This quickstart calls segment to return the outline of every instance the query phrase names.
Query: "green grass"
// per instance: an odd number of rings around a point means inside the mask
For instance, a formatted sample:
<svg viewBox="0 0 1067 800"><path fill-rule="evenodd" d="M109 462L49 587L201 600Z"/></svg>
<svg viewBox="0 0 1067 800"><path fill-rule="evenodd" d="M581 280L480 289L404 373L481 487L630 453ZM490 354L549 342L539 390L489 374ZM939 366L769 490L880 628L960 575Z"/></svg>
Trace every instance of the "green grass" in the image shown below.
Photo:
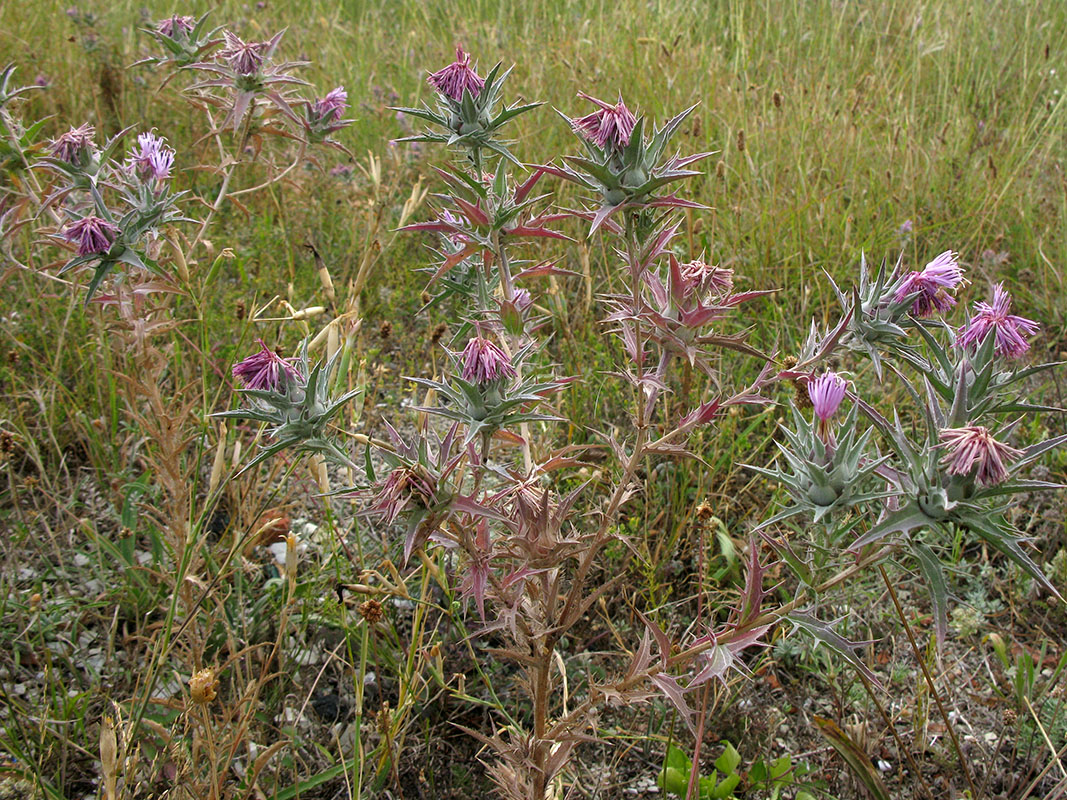
<svg viewBox="0 0 1067 800"><path fill-rule="evenodd" d="M429 375L442 361L428 340L438 322L452 321L447 306L420 315L430 239L390 233L416 180L437 191L430 166L447 158L441 149L394 157L389 140L405 133L389 107L430 100L425 75L449 61L458 42L483 66L515 63L506 96L546 103L511 127L520 159L539 164L576 150L572 135L553 108L573 117L587 110L577 91L612 100L621 89L629 106L660 121L698 102L676 143L682 150L714 152L685 194L709 207L688 217L684 238L692 252L736 269L739 288L779 289L741 321L764 351L790 353L803 341L810 320L833 322L837 311L824 271L847 284L862 254L921 265L946 248L959 250L973 285L966 302L985 296L988 283L1005 280L1017 298L1016 311L1044 323L1034 348L1042 359L1067 351L1063 265L1067 263L1067 3L892 0L879 3L678 0L598 2L272 0L260 11L238 2L220 3L210 19L260 39L285 26L284 54L313 62L301 74L321 89L346 85L356 122L339 135L357 167L347 182L326 173L346 157L321 153L318 165L250 198L247 212L228 204L209 236L216 251L232 248L200 310L180 300L182 326L164 338L173 360L162 378L175 397L192 380L205 392L197 400L210 409L233 357L255 336L294 342L307 332L279 323L252 324L240 310L279 295L297 307L320 304L321 289L305 242L315 241L339 288L351 283L367 250L383 253L358 303L364 321L351 370L370 379L362 429L379 436L402 400L420 400L400 375ZM0 641L14 643L15 660L84 629L129 637L129 652L145 652L168 617L166 542L165 495L152 471L154 444L127 407L121 376L140 362L110 311L88 310L68 287L4 262L0 353L18 353L0 365L0 425L15 436L18 455L5 462L1 513L11 531L0 568L0 589L15 598L0 607ZM291 487L274 496L260 484L226 500L244 516L217 538L204 536L202 581L218 580L190 635L200 639L164 664L164 684L199 658L232 665L231 694L256 678L260 648L281 630L343 646L322 671L326 684L354 686L371 669L380 683L367 710L394 724L390 736L366 743L363 784L383 786L424 759L429 783L443 798L483 790L473 744L438 719L476 727L486 721L424 676L433 645L445 647L445 674L465 673L468 689L492 707L513 676L476 671L450 593L421 573L409 586L417 612L390 615L364 648L354 610L333 602L336 584L358 582L358 568L380 569L388 550L366 535L353 565L335 543L302 569L291 620L284 582L263 584L268 564L225 558L232 529L249 526L270 504L316 505L303 470ZM88 46L59 1L0 3L0 49L26 83L42 72L51 85L22 107L27 120L50 114L49 136L87 120L110 134L128 125L158 128L178 149L178 167L215 158L203 126L177 94L182 78L157 95L158 75L127 67L153 45L138 27L175 10L172 5L121 0L98 5L97 41ZM697 441L706 465L682 462L647 477L646 499L623 525L636 548L611 550L611 564L634 578L631 589L610 601L628 621L630 593L665 605L679 627L691 621L697 590L736 582L728 547L774 497L739 464L772 451L774 413L732 417ZM597 297L621 285L613 255L599 237L589 242L590 276L559 278L538 298L560 372L584 377L559 400L572 424L555 439L584 444L627 421L628 390L606 374L617 367L617 347L600 325ZM82 788L97 752L95 721L114 699L128 712L141 684L143 664L114 664L98 693L71 682L78 665L66 662L46 671L47 723L6 718L2 738L54 798ZM249 725L265 748L284 735L294 743L267 771L278 796L341 789L360 767L350 745L278 724L291 684L269 685ZM92 573L109 591L81 604L83 619L68 619L74 552L93 552ZM211 465L217 430L195 419L185 464ZM211 202L219 181L211 173L183 171L176 182ZM154 707L146 714L182 741L195 722ZM14 580L22 560L47 566L63 579ZM177 744L143 756L185 765L193 755ZM576 248L538 251L581 275ZM54 251L37 247L25 256L32 270L51 271ZM701 528L693 507L706 498L720 522ZM544 180L557 205L574 207L580 198ZM239 174L235 189L256 184L267 174L258 165ZM363 174L372 156L383 165L380 191ZM203 486L192 486L192 517L205 512ZM730 362L730 380L742 381L755 365ZM327 532L352 533L348 521L326 517ZM43 591L46 612L31 611L28 595ZM144 566L131 562L133 544L152 556ZM210 4L193 1L182 13L201 13ZM712 390L695 379L690 399ZM394 323L388 339L378 335L383 320Z"/></svg>

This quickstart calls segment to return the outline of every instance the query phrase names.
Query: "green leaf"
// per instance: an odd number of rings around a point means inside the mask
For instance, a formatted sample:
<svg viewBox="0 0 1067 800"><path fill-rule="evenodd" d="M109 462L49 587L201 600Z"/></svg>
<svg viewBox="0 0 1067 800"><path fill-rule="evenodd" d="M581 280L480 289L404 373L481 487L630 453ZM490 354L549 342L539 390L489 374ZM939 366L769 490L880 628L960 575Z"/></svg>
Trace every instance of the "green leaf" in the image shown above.
<svg viewBox="0 0 1067 800"><path fill-rule="evenodd" d="M714 761L714 766L721 772L728 776L734 775L742 760L740 755L734 746L728 741L724 740L725 744L725 751Z"/></svg>
<svg viewBox="0 0 1067 800"><path fill-rule="evenodd" d="M931 597L935 620L935 629L938 647L943 647L946 640L948 623L947 619L948 589L941 563L931 548L923 543L912 540L911 545L912 551L918 562Z"/></svg>

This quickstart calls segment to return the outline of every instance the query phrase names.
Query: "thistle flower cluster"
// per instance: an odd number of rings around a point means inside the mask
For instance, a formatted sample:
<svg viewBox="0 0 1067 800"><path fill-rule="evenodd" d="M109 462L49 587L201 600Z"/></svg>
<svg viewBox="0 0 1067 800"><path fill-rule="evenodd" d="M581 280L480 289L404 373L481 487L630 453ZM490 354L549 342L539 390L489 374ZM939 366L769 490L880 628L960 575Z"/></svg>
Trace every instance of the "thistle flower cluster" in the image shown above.
<svg viewBox="0 0 1067 800"><path fill-rule="evenodd" d="M134 66L149 64L160 66L170 65L177 68L186 67L198 62L202 55L218 44L217 34L219 29L207 30L206 24L209 14L205 13L198 19L188 16L176 14L158 21L144 31L156 41L164 55L149 57L135 63Z"/></svg>
<svg viewBox="0 0 1067 800"><path fill-rule="evenodd" d="M930 587L941 641L948 630L943 571L936 553L939 537L965 530L1006 555L1052 594L1059 594L1021 545L1023 538L1004 514L1003 498L1019 492L1060 488L1057 484L1021 479L1020 472L1040 454L1067 441L1064 435L1023 449L1005 442L1015 425L1000 421L1004 415L1048 410L1020 400L1020 381L1050 365L1021 370L1014 363L1030 349L1027 338L1039 330L1036 322L1010 313L1012 299L1001 284L994 285L992 302L977 302L973 316L958 329L926 318L952 311L964 276L953 251L946 251L918 271L880 268L873 280L861 262L859 287L847 294L834 286L845 313L835 331L821 338L813 327L800 364L780 374L789 379L805 378L817 424L810 424L794 408L795 431L784 431L788 444L778 446L789 469L752 468L777 480L793 499L793 505L764 522L765 528L804 513L831 526L830 518L873 511L879 519L851 542L849 549L862 554L891 538L912 553ZM890 420L856 393L851 413L840 427L832 423L839 405L850 392L843 379L828 371L817 377L800 369L828 357L839 346L869 355L881 376L884 359L896 362L892 370L905 393L917 402L919 424L906 424L898 413ZM807 564L779 541L778 551L802 573L810 569ZM887 449L884 455L872 448L875 431ZM858 436L858 411L871 425ZM882 491L866 488L877 480ZM919 341L909 340L909 333L917 332Z"/></svg>
<svg viewBox="0 0 1067 800"><path fill-rule="evenodd" d="M613 105L584 94L579 95L595 104L598 109L583 117L572 119L561 114L587 149L587 156L566 156L563 166L544 165L541 169L595 193L589 200L590 206L586 213L592 221L592 231L597 230L608 219L625 208L665 209L670 208L703 208L699 204L684 200L673 194L658 194L659 190L672 183L700 174L687 167L711 155L706 153L665 158L666 147L683 122L694 110L692 106L671 119L660 128L653 128L650 137L645 137L645 119L636 117L621 98Z"/></svg>
<svg viewBox="0 0 1067 800"><path fill-rule="evenodd" d="M455 61L430 75L427 80L436 93L437 102L434 110L424 103L421 107L399 107L392 110L426 121L431 126L420 133L395 140L399 142L439 142L468 151L470 163L475 167L476 173L480 173L482 164L482 151L489 151L522 166L508 148L508 143L500 137L500 131L506 123L520 115L538 107L540 103L506 105L500 108L503 85L513 68L501 71L501 63L496 64L483 79L471 64L471 55L457 46Z"/></svg>
<svg viewBox="0 0 1067 800"><path fill-rule="evenodd" d="M50 235L54 240L71 244L76 254L61 267L59 275L88 265L93 271L85 301L90 300L113 270L123 273L130 267L139 272L161 274L159 269L149 254L163 227L186 220L178 208L184 193L173 192L170 185L176 154L156 132L141 133L123 164L114 160L128 128L98 147L93 126L85 124L69 130L52 141L49 155L37 160L33 167L47 170L59 177L57 187L45 203L60 206L69 221Z"/></svg>
<svg viewBox="0 0 1067 800"><path fill-rule="evenodd" d="M341 350L331 358L312 366L309 361L307 340L303 342L296 358L288 359L280 356L259 339L260 349L233 366L232 375L244 384L238 391L253 402L246 407L217 413L212 416L261 422L269 425L270 445L262 449L242 468L241 474L285 449L317 454L332 462L346 466L354 466L351 460L330 434L329 425L342 408L363 390L358 389L334 396L330 384Z"/></svg>

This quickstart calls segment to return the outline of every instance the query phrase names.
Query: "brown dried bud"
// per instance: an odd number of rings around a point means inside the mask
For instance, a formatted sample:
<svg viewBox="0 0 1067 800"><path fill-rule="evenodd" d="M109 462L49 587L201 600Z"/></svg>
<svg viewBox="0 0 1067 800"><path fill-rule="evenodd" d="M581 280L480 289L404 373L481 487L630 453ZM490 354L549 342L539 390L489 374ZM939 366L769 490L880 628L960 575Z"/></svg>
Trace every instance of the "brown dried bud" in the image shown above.
<svg viewBox="0 0 1067 800"><path fill-rule="evenodd" d="M739 152L744 152L745 148L745 135L744 130L739 130L737 136L737 148Z"/></svg>
<svg viewBox="0 0 1067 800"><path fill-rule="evenodd" d="M726 169L726 165L723 160L719 160L716 165L716 176L722 180L725 176Z"/></svg>
<svg viewBox="0 0 1067 800"><path fill-rule="evenodd" d="M14 440L12 434L6 430L4 431L0 431L0 452L5 456L10 455L14 449Z"/></svg>
<svg viewBox="0 0 1067 800"><path fill-rule="evenodd" d="M380 602L373 599L369 599L358 606L358 612L363 619L368 623L373 625L382 620L384 615L382 606Z"/></svg>
<svg viewBox="0 0 1067 800"><path fill-rule="evenodd" d="M382 323L379 329L379 339L386 340L391 336L392 330L392 323L386 319Z"/></svg>
<svg viewBox="0 0 1067 800"><path fill-rule="evenodd" d="M426 291L422 291L421 298L423 305L427 305L431 302L433 298L431 294Z"/></svg>
<svg viewBox="0 0 1067 800"><path fill-rule="evenodd" d="M8 363L13 367L18 365L21 359L21 355L18 350L14 349L9 350L7 355Z"/></svg>
<svg viewBox="0 0 1067 800"><path fill-rule="evenodd" d="M244 320L247 313L247 309L245 301L242 299L236 299L234 310L235 318L239 321Z"/></svg>
<svg viewBox="0 0 1067 800"><path fill-rule="evenodd" d="M705 499L696 507L695 512L697 519L702 522L705 522L713 516L714 512L712 507Z"/></svg>
<svg viewBox="0 0 1067 800"><path fill-rule="evenodd" d="M1003 721L1006 726L1014 726L1017 721L1017 712L1013 709L1009 708L1004 710L1003 715Z"/></svg>
<svg viewBox="0 0 1067 800"><path fill-rule="evenodd" d="M781 108L783 101L783 97L779 91L774 91L772 98L773 103L776 108Z"/></svg>
<svg viewBox="0 0 1067 800"><path fill-rule="evenodd" d="M430 338L431 344L437 345L449 330L447 324L443 322L439 324L432 330Z"/></svg>
<svg viewBox="0 0 1067 800"><path fill-rule="evenodd" d="M189 680L189 688L191 697L194 702L201 705L205 705L213 701L216 697L219 684L212 669L206 668L195 673Z"/></svg>

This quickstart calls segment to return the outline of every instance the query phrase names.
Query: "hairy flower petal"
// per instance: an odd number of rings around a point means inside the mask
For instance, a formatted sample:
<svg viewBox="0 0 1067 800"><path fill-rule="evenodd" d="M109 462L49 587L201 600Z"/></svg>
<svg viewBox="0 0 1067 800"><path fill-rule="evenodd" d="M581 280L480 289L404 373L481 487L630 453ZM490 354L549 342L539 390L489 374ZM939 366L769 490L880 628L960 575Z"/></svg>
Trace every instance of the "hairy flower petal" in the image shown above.
<svg viewBox="0 0 1067 800"><path fill-rule="evenodd" d="M993 298L991 304L979 301L975 305L975 313L967 323L959 329L956 343L957 347L977 347L991 331L995 337L994 349L997 355L1008 358L1019 358L1029 350L1030 345L1026 337L1035 333L1040 327L1037 322L1020 316L1010 314L1012 298L1000 283L993 287Z"/></svg>

